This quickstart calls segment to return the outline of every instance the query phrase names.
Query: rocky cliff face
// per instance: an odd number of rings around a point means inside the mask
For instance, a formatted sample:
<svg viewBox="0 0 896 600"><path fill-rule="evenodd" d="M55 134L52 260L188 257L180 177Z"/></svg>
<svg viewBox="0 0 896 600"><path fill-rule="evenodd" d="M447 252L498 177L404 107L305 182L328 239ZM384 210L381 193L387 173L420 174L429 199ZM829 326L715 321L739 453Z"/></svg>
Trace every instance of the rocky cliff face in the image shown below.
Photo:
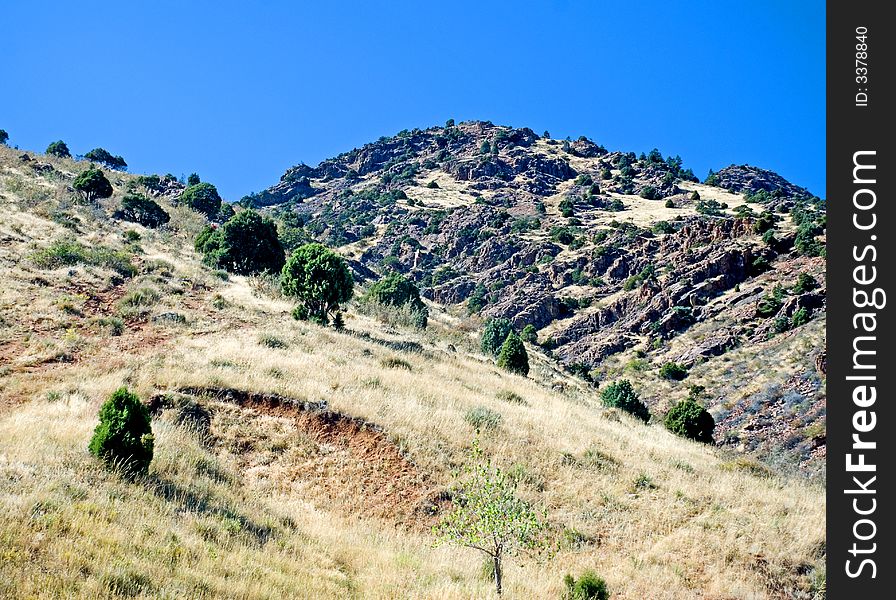
<svg viewBox="0 0 896 600"><path fill-rule="evenodd" d="M674 360L687 368L723 362L734 349L762 344L774 346L785 332L795 334L810 321L824 319L824 259L808 260L793 248L797 226L807 220L823 224L823 202L773 172L749 166L728 166L701 184L677 157L610 151L587 138L559 141L537 136L532 130L497 126L487 122L472 122L401 132L310 167L302 164L287 171L277 185L244 199L301 225L303 235L341 248L354 259L357 275L375 276L393 268L415 279L425 298L476 318L505 317L519 329L530 323L538 330L542 348L568 369L594 379L626 377L620 361L639 360L655 365ZM691 333L710 320L718 325L695 340ZM814 285L796 285L801 275L811 277ZM673 398L684 394L683 386L671 393Z"/></svg>

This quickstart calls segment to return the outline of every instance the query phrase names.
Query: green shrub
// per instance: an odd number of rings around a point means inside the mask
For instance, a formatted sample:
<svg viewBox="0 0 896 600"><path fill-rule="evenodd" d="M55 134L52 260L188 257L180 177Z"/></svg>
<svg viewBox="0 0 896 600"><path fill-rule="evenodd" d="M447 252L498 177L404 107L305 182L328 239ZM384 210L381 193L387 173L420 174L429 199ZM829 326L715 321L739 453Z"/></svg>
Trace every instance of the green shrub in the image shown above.
<svg viewBox="0 0 896 600"><path fill-rule="evenodd" d="M2 129L0 129L0 145L6 145L9 139L9 135L7 131Z"/></svg>
<svg viewBox="0 0 896 600"><path fill-rule="evenodd" d="M427 182L426 188L433 189L440 189L440 187L438 183L434 180L433 180L428 183Z"/></svg>
<svg viewBox="0 0 896 600"><path fill-rule="evenodd" d="M216 187L209 183L203 182L188 187L180 194L180 201L190 208L204 214L209 218L214 217L220 211L222 204L222 200L217 191Z"/></svg>
<svg viewBox="0 0 896 600"><path fill-rule="evenodd" d="M803 294L817 287L818 283L813 276L806 273L800 273L796 283L793 288L793 292L796 294Z"/></svg>
<svg viewBox="0 0 896 600"><path fill-rule="evenodd" d="M621 380L606 387L601 393L601 401L605 406L618 408L629 413L645 422L649 421L650 415L647 406L642 402L637 394L628 380Z"/></svg>
<svg viewBox="0 0 896 600"><path fill-rule="evenodd" d="M419 314L416 320L417 325L422 329L426 327L428 316L428 309L421 299L416 285L410 280L398 273L393 272L373 284L363 300L366 303L372 303L397 307L407 306L412 311Z"/></svg>
<svg viewBox="0 0 896 600"><path fill-rule="evenodd" d="M187 179L187 186L193 186L197 185L202 182L198 174L194 172L189 175Z"/></svg>
<svg viewBox="0 0 896 600"><path fill-rule="evenodd" d="M112 196L113 192L112 186L102 171L94 167L90 167L78 175L73 182L72 187L77 191L82 193L87 201L92 201L99 198L107 198Z"/></svg>
<svg viewBox="0 0 896 600"><path fill-rule="evenodd" d="M495 411L483 406L477 406L467 411L464 416L464 420L475 429L484 430L492 430L498 427L502 419L501 415Z"/></svg>
<svg viewBox="0 0 896 600"><path fill-rule="evenodd" d="M511 331L505 340L500 349L497 361L497 366L509 371L523 376L527 375L529 371L528 356L523 342L515 332Z"/></svg>
<svg viewBox="0 0 896 600"><path fill-rule="evenodd" d="M670 198L671 199L667 199L664 205L667 208L676 208L676 205L674 201Z"/></svg>
<svg viewBox="0 0 896 600"><path fill-rule="evenodd" d="M676 232L674 225L665 220L659 221L652 227L652 232L659 234L670 234Z"/></svg>
<svg viewBox="0 0 896 600"><path fill-rule="evenodd" d="M30 260L37 266L41 268L55 268L80 264L109 268L124 276L132 276L137 271L130 261L130 257L126 252L116 251L103 246L96 246L88 247L70 239L62 239L54 242L48 247L37 251L30 256Z"/></svg>
<svg viewBox="0 0 896 600"><path fill-rule="evenodd" d="M221 226L215 229L208 227L201 232L195 242L196 249L204 255L204 263L237 274L246 275L262 272L279 272L285 263L285 254L278 236L276 224L271 220L250 209L246 209L234 216Z"/></svg>
<svg viewBox="0 0 896 600"><path fill-rule="evenodd" d="M668 412L665 419L665 425L668 430L679 435L704 443L712 443L712 436L715 426L715 422L711 414L697 402L692 395L685 399L675 404Z"/></svg>
<svg viewBox="0 0 896 600"><path fill-rule="evenodd" d="M757 304L756 311L757 316L766 318L776 315L782 306L781 298L777 294L773 293L772 294L768 294L761 298Z"/></svg>
<svg viewBox="0 0 896 600"><path fill-rule="evenodd" d="M688 370L683 366L674 362L668 362L663 364L659 371L660 378L668 379L678 381L685 379L688 375Z"/></svg>
<svg viewBox="0 0 896 600"><path fill-rule="evenodd" d="M564 600L608 600L610 595L605 581L601 578L593 571L587 570L577 579L568 574L564 577L564 584L565 588Z"/></svg>
<svg viewBox="0 0 896 600"><path fill-rule="evenodd" d="M537 331L533 324L528 324L521 330L520 338L525 342L533 344L537 344Z"/></svg>
<svg viewBox="0 0 896 600"><path fill-rule="evenodd" d="M497 357L501 349L503 343L513 330L512 324L508 319L502 318L496 318L487 320L480 341L480 347L483 353Z"/></svg>
<svg viewBox="0 0 896 600"><path fill-rule="evenodd" d="M122 200L120 209L115 212L113 216L120 219L141 224L146 227L157 228L169 222L170 218L169 214L156 202L140 194L128 193Z"/></svg>
<svg viewBox="0 0 896 600"><path fill-rule="evenodd" d="M653 186L647 184L641 191L639 195L642 198L650 200L657 200L661 198L660 192Z"/></svg>
<svg viewBox="0 0 896 600"><path fill-rule="evenodd" d="M61 140L59 140L49 144L45 153L51 155L61 158L71 158L71 154L65 142Z"/></svg>
<svg viewBox="0 0 896 600"><path fill-rule="evenodd" d="M149 411L140 401L137 395L128 392L127 388L123 387L115 391L109 399L102 406L99 413L99 421L89 445L89 452L99 458L108 466L121 469L125 472L134 475L146 475L153 456L154 438L151 427Z"/></svg>
<svg viewBox="0 0 896 600"><path fill-rule="evenodd" d="M341 304L351 299L353 291L353 280L352 275L344 259L319 243L304 244L296 250L283 267L281 273L281 287L284 294L297 300L298 304L292 315L300 319L310 319L326 326Z"/></svg>
<svg viewBox="0 0 896 600"><path fill-rule="evenodd" d="M112 169L124 171L127 170L127 164L121 156L115 156L102 148L96 148L89 151L83 157L91 161L100 163Z"/></svg>
<svg viewBox="0 0 896 600"><path fill-rule="evenodd" d="M805 308L798 308L792 315L790 324L794 328L799 327L807 323L810 319L810 312Z"/></svg>

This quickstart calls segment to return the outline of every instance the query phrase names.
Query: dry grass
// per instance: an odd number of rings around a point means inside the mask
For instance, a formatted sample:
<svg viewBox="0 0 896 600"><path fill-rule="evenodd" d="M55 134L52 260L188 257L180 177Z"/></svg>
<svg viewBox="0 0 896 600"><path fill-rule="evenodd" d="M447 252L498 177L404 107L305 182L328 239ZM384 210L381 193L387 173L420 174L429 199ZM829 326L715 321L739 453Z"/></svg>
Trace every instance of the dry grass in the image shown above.
<svg viewBox="0 0 896 600"><path fill-rule="evenodd" d="M1 150L0 313L4 326L0 346L0 596L89 598L106 597L489 598L494 594L474 552L449 547L434 549L428 531L372 504L377 499L349 489L337 495L329 478L302 476L309 460L328 466L335 480L344 473L339 453L301 431L290 418L204 401L212 416L212 444L165 414L154 420L156 455L147 480L130 484L101 469L85 452L101 401L122 384L144 397L189 386L234 388L326 403L336 411L375 423L423 476L426 492L446 488L474 433L463 417L473 410L501 416L496 426L483 434L484 449L521 478L521 494L545 508L562 544L552 559L522 557L509 563L506 575L507 598L558 598L564 574L595 568L618 598L719 598L814 597L824 576L824 491L819 485L769 474L731 456L599 407L593 392L578 388L562 394L546 387L552 368L537 357L531 379L507 375L476 354L454 316L434 309L427 332L393 328L350 312L345 334L291 320L288 303L241 277L219 278L200 265L188 242L199 223L191 212L173 209L170 231L140 230L140 249L130 249L139 268L154 260L154 268L122 282L104 268L87 265L46 271L20 258L59 236L65 228L47 216L69 197L57 187L35 204L26 174L16 174L11 151ZM73 204L65 209L96 242L124 250L119 229L90 207ZM159 293L145 314L122 313L120 298L148 287ZM125 330L116 336L95 323L98 318L123 318ZM151 318L171 311L185 315L187 323L175 326ZM56 161L60 169L79 170L71 161ZM240 438L254 442L241 451Z"/></svg>

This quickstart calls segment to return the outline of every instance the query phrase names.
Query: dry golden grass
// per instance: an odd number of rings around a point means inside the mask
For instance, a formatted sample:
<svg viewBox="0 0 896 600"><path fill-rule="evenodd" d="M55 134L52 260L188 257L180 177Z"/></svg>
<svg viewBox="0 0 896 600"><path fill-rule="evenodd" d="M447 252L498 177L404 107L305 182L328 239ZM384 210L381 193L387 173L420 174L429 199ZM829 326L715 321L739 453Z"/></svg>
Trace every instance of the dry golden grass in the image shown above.
<svg viewBox="0 0 896 600"><path fill-rule="evenodd" d="M451 547L433 548L430 533L412 524L357 509L372 502L360 492L334 497L319 480L293 479L303 451L322 456L329 449L305 435L288 419L211 402L213 444L165 414L153 421L157 452L147 480L129 483L102 469L85 451L101 403L117 386L126 385L144 397L189 386L235 388L328 403L333 410L376 423L437 491L447 487L474 434L463 415L481 406L501 414L500 426L483 435L483 448L521 478L520 494L544 507L561 543L551 558L521 557L506 565L506 598L558 598L564 574L595 568L618 598L731 598L814 597L824 580L824 492L817 484L763 473L712 448L692 443L599 406L594 391L576 386L561 394L545 385L556 373L539 357L530 379L503 373L478 354L456 316L435 310L427 332L397 329L350 311L345 334L292 320L285 300L265 296L244 277L219 278L200 265L188 242L199 223L189 211L173 211L172 231L144 231L134 263L166 262L123 283L103 269L81 265L48 272L28 263L26 255L62 232L49 216L69 195L57 187L35 203L21 196L31 176L10 171L15 156L3 149L0 176L2 317L5 331L0 347L0 596L90 598L113 596L257 598L489 598L495 595L475 552ZM114 337L92 320L121 314L120 297L144 287L155 288L160 297L140 315L126 315L123 334ZM117 223L102 221L94 209L74 204L69 210L97 242L124 249ZM252 434L260 446L243 453L230 441ZM167 311L183 314L185 324L152 320ZM396 342L419 343L420 350L397 349ZM51 357L68 348L69 363ZM79 166L57 161L72 173Z"/></svg>

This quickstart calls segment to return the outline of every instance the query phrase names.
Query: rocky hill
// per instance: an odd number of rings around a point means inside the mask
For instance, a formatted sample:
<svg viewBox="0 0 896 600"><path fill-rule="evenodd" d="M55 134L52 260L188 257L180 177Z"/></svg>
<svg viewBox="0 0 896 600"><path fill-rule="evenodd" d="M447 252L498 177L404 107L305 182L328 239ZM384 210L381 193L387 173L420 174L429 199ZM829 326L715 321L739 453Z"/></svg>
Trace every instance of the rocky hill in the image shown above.
<svg viewBox="0 0 896 600"><path fill-rule="evenodd" d="M700 183L679 157L611 151L586 138L560 141L533 132L484 122L469 122L398 133L312 166L300 165L288 170L277 185L243 200L282 216L284 237L298 242L313 238L339 248L352 259L359 280L394 269L414 278L427 299L475 318L508 318L519 330L530 323L538 330L541 347L569 371L596 383L628 375L643 381L653 406L662 411L697 384L705 387L727 443L819 473L824 455L824 372L815 368L824 350L825 285L823 251L823 202L775 173L747 165L726 167ZM670 361L690 371L689 379L672 386L655 374ZM740 374L730 389L730 364L741 364L758 348L765 363ZM792 347L805 344L808 351L793 355Z"/></svg>
<svg viewBox="0 0 896 600"><path fill-rule="evenodd" d="M498 598L490 573L477 551L452 545L436 547L431 526L457 504L455 471L468 460L473 439L544 518L550 552L506 557L504 597L556 599L564 594L564 576L596 571L617 599L823 598L825 593L824 490L819 473L824 460L824 292L823 223L815 199L760 190L745 196L695 181L676 159L609 152L586 140L563 142L485 123L466 123L388 138L319 165L293 169L276 187L248 198L276 217L286 247L316 238L339 248L362 282L397 269L418 281L429 308L426 330L369 315L357 301L346 306L342 330L297 320L272 277L237 275L205 265L193 242L229 212L190 209L174 176L133 175L100 167L110 196L92 198L74 188L88 162L0 147L0 567L0 597L133 598ZM104 467L87 449L104 400L125 385L150 409L155 451L147 475L132 481ZM480 350L479 332L490 315L538 326L538 343L527 342L530 369L526 377L501 369ZM669 404L689 393L700 395L717 419L714 445L694 442L667 431L661 420ZM600 390L627 378L654 414L649 423L602 404ZM153 207L149 227L135 221L134 206Z"/></svg>

